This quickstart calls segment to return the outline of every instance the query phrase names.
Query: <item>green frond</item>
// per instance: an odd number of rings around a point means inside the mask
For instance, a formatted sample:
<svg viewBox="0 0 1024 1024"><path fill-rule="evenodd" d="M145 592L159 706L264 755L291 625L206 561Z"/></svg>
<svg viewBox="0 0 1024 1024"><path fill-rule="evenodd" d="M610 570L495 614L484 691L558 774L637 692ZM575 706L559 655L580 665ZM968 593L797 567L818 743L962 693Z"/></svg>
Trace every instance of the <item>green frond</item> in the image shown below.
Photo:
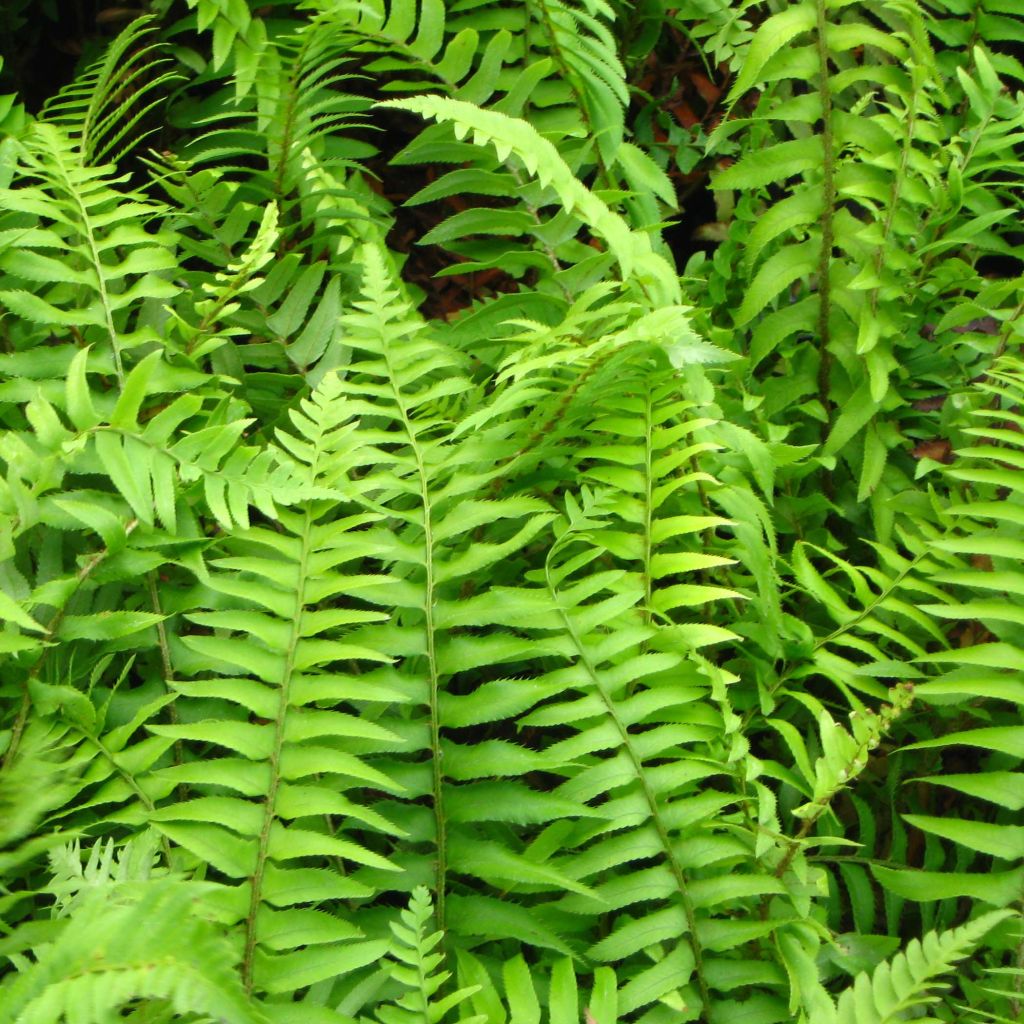
<svg viewBox="0 0 1024 1024"><path fill-rule="evenodd" d="M905 950L890 961L879 966L871 976L859 974L852 987L840 994L835 1019L836 1024L888 1024L907 1019L907 1013L936 1002L935 990L943 984L943 976L950 974L958 961L971 954L988 933L999 923L1009 916L1008 912L996 911L977 918L954 930L942 933L929 932L921 941L911 940Z"/></svg>
<svg viewBox="0 0 1024 1024"><path fill-rule="evenodd" d="M47 721L30 721L21 736L12 735L11 729L3 731L4 758L0 771L0 872L4 879L10 879L27 862L61 843L62 838L58 833L44 831L43 823L48 817L67 803L76 791L77 776L82 767L73 756L74 752L63 743L62 731ZM11 910L26 894L10 891L5 883L5 890L0 899L0 910L8 922L18 919Z"/></svg>
<svg viewBox="0 0 1024 1024"><path fill-rule="evenodd" d="M4 224L7 243L0 266L4 273L0 298L10 312L21 320L26 337L19 347L40 343L55 329L60 335L75 332L80 339L97 344L113 361L119 382L123 384L125 353L138 346L158 339L151 327L130 324L135 304L173 299L179 290L162 274L176 266L172 245L167 236L149 234L144 226L165 211L139 193L118 190L124 178L112 178L112 166L90 167L59 127L38 122L20 144L19 187L0 190L0 208L7 213Z"/></svg>
<svg viewBox="0 0 1024 1024"><path fill-rule="evenodd" d="M940 564L924 539L907 536L903 538L914 555L911 559L890 548L876 545L878 564L856 565L823 549L800 543L794 546L791 562L794 581L818 604L833 627L815 622L815 666L846 693L852 687L873 698L884 698L884 689L874 680L878 676L900 679L919 674L912 661L924 655L928 646L946 645L947 639L922 606L923 599L950 600L941 589L927 580Z"/></svg>
<svg viewBox="0 0 1024 1024"><path fill-rule="evenodd" d="M235 99L244 100L254 87L260 70L261 60L268 43L268 34L264 20L253 11L247 0L188 0L188 7L195 12L195 26L199 33L209 32L211 37L211 68L215 71L229 71L232 75Z"/></svg>
<svg viewBox="0 0 1024 1024"><path fill-rule="evenodd" d="M554 145L546 139L529 123L492 110L485 110L464 101L435 96L424 96L413 99L390 101L379 105L409 110L426 118L452 123L458 140L470 136L476 146L492 146L500 161L507 162L512 155L527 173L552 192L566 213L586 224L605 241L609 252L619 265L624 281L634 281L654 306L678 303L680 298L678 280L663 257L653 251L649 234L631 230L627 223L576 178Z"/></svg>
<svg viewBox="0 0 1024 1024"><path fill-rule="evenodd" d="M1018 429L1024 381L1019 361L1007 359L976 387L985 404L974 410L967 446L959 451L959 461L947 471L950 477L971 487L948 511L954 527L931 545L944 558L956 558L953 567L933 573L932 579L952 596L940 604L923 605L923 610L960 629L979 622L983 631L977 642L919 656L918 663L940 673L917 686L918 696L943 715L958 714L957 725L940 735L907 744L904 749L916 752L918 781L980 801L995 814L982 821L956 814L907 814L907 823L960 849L955 868L941 886L944 895L981 891L986 901L1004 906L1010 895L1004 883L1017 875L1024 860L1024 829L1020 824L1024 730L1019 721L1024 695L1016 676L1024 655L1024 575L1020 567L1024 518L1019 514L1024 446ZM959 747L972 751L972 772L950 772L944 765L944 754ZM919 898L911 873L883 872L882 881L897 891ZM979 858L995 858L987 878L974 878Z"/></svg>
<svg viewBox="0 0 1024 1024"><path fill-rule="evenodd" d="M170 62L161 45L152 41L155 20L149 16L136 17L106 48L104 54L71 82L47 100L40 115L43 120L60 126L74 143L81 163L88 166L117 165L126 153L137 146L153 129L145 130L145 120L163 101L161 94L179 77L167 67Z"/></svg>
<svg viewBox="0 0 1024 1024"><path fill-rule="evenodd" d="M426 887L417 887L412 894L408 908L401 912L400 921L391 923L393 939L389 952L391 960L389 971L393 980L405 991L393 1004L382 1004L377 1009L377 1018L384 1024L438 1024L476 991L478 987L466 987L441 995L440 991L451 974L443 968L444 957L440 949L443 933L438 931L428 934L427 929L432 913L431 901ZM481 1024L486 1019L482 1016L467 1017L461 1013L459 1019Z"/></svg>
<svg viewBox="0 0 1024 1024"><path fill-rule="evenodd" d="M449 12L440 0L399 0L388 4L376 2L333 12L341 30L354 36L357 52L380 54L366 66L369 71L387 76L386 91L409 92L441 87L453 98L518 116L529 110L530 120L548 136L571 139L579 136L581 121L596 145L598 162L608 168L623 160L624 111L628 104L628 90L614 32L616 19L612 8L602 1L577 4L546 0L515 10L465 8Z"/></svg>
<svg viewBox="0 0 1024 1024"><path fill-rule="evenodd" d="M395 0L388 4L374 0L352 8L352 16L340 25L338 29L352 36L355 52L380 54L367 64L367 71L388 75L390 80L385 87L391 91L421 91L425 85L441 85L460 98L482 105L492 97L506 61L513 56L508 52L515 35L506 27L495 28L495 22L513 20L498 12L490 12L490 17L482 18L471 13L450 19L443 3L429 0L417 5L415 0Z"/></svg>
<svg viewBox="0 0 1024 1024"><path fill-rule="evenodd" d="M502 562L516 560L555 518L544 502L524 496L502 500L488 490L502 475L493 455L509 443L503 426L468 437L456 436L463 398L471 393L464 357L432 337L401 296L378 249L364 249L364 296L346 318L347 337L356 352L344 385L352 408L364 418L363 437L368 443L360 459L366 471L355 483L361 505L391 521L390 529L375 528L370 535L389 574L378 593L381 600L396 608L396 621L364 630L365 640L401 657L397 670L383 670L378 677L408 694L413 706L408 713L387 721L405 740L398 756L380 763L394 777L404 780L410 800L429 798L432 821L428 824L414 805L392 805L386 812L411 835L435 850L434 883L439 919L456 932L468 922L445 917L448 874L465 874L493 885L512 879L546 880L551 877L516 851L486 840L473 826L489 819L474 798L473 783L489 777L525 774L529 760L511 743L496 740L491 758L484 748L465 748L445 737L446 685L471 665L476 668L528 660L535 654L530 642L507 629L521 621L519 609L528 595L509 590L507 608L499 610L478 583L491 574L503 581ZM409 865L409 845L395 857ZM377 876L377 885L394 884Z"/></svg>
<svg viewBox="0 0 1024 1024"><path fill-rule="evenodd" d="M198 0L99 10L95 25L56 25L49 6L14 0L0 14L5 79L27 90L0 103L0 1024L139 1024L845 1024L1014 1019L1020 1008L1024 615L1024 383L1019 231L1023 15L1012 0L522 0ZM47 82L36 60L51 42L83 66L65 88ZM138 159L139 142L157 125L160 152Z"/></svg>
<svg viewBox="0 0 1024 1024"><path fill-rule="evenodd" d="M291 414L292 430L278 435L304 498L290 510L277 509L278 531L267 526L236 527L212 562L204 590L206 609L185 614L193 629L174 650L178 678L170 684L185 706L194 701L210 710L195 720L148 727L153 735L185 744L190 753L182 764L157 771L163 781L187 785L191 797L161 806L151 817L161 832L200 861L209 860L225 880L224 898L243 935L242 976L247 991L288 993L374 961L383 950L381 942L364 940L358 926L317 905L322 899L361 898L372 894L342 864L392 869L387 857L333 822L365 823L372 833L395 833L395 825L367 808L353 791L367 786L395 793L404 787L374 767L364 753L386 748L398 738L358 709L407 699L393 687L366 685L368 668L392 660L389 655L348 638L361 624L387 618L373 606L386 577L360 572L360 562L376 553L370 526L378 514L336 510L351 488L349 477L359 460L353 411L332 374ZM331 859L338 869L334 877L308 873L307 858Z"/></svg>
<svg viewBox="0 0 1024 1024"><path fill-rule="evenodd" d="M204 1014L245 1024L263 1024L265 1019L244 993L234 970L235 952L215 925L194 913L202 885L167 880L150 882L137 888L125 883L112 901L98 896L79 905L53 941L36 949L36 959L0 982L0 1021L21 1024L57 1024L62 1020L108 1019L132 1002L144 1000L167 1006L179 1014Z"/></svg>
<svg viewBox="0 0 1024 1024"><path fill-rule="evenodd" d="M483 963L475 955L459 951L459 983L476 986L469 998L471 1007L484 1019L493 1022L508 1022L512 1024L539 1024L543 1020L556 1024L574 1024L581 1020L591 1020L598 1024L615 1024L618 1019L618 995L615 975L611 968L599 967L594 971L592 988L589 996L580 992L576 970L570 958L558 959L544 975L530 968L520 955L500 965L500 988Z"/></svg>
<svg viewBox="0 0 1024 1024"><path fill-rule="evenodd" d="M624 138L624 111L629 102L625 70L620 60L614 34L615 16L611 6L602 0L589 0L574 5L563 0L537 0L528 8L540 31L540 52L547 50L551 62L561 73L561 86L571 92L571 103L548 100L549 109L537 114L535 122L542 131L558 129L574 135L573 120L581 115L588 137L596 146L600 163L613 165L619 157Z"/></svg>
<svg viewBox="0 0 1024 1024"><path fill-rule="evenodd" d="M351 164L353 159L373 152L367 145L348 141L342 133L359 124L358 114L369 106L366 100L342 90L351 76L345 70L351 59L342 31L328 15L308 20L298 31L267 41L260 56L259 72L248 95L226 109L218 104L216 113L199 121L203 130L191 143L183 155L195 166L219 165L223 167L236 163L235 171L244 177L246 191L263 201L277 201L290 215L303 175L303 164L307 154L314 153L325 166ZM254 160L263 166L254 174L249 166Z"/></svg>
<svg viewBox="0 0 1024 1024"><path fill-rule="evenodd" d="M592 568L614 534L603 529L609 511L617 506L616 487L568 504L569 527L551 553L546 574L551 597L571 645L564 667L555 668L543 681L560 682L563 690L520 719L523 727L568 726L573 734L548 749L565 766L554 769L566 779L555 791L560 798L585 802L600 813L597 819L580 818L562 838L559 870L592 887L593 892L568 895L555 906L578 915L612 912L610 933L588 951L599 962L624 962L649 947L661 949L652 966L625 973L619 1007L625 1013L666 997L710 1008L712 998L702 934L716 911L731 898L782 891L776 879L740 871L745 848L716 832L711 819L736 802L734 793L707 788L707 782L727 770L714 756L723 725L706 701L710 682L686 657L687 650L725 638L708 626L657 626L645 612L645 581L640 573ZM653 858L656 866L604 881L613 868ZM620 551L624 541L609 544L610 552L654 565L659 555ZM725 861L732 872L729 892L717 884ZM710 878L697 867L716 865ZM658 766L670 760L671 772Z"/></svg>

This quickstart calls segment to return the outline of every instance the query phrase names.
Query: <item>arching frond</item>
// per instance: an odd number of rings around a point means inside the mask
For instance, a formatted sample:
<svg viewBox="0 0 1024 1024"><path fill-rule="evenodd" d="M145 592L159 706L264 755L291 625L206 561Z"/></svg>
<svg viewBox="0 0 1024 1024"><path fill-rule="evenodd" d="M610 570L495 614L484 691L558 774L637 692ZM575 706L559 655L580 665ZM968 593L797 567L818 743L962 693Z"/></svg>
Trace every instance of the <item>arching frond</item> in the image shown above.
<svg viewBox="0 0 1024 1024"><path fill-rule="evenodd" d="M154 129L147 126L146 119L164 100L163 94L178 77L169 67L170 61L163 46L154 39L154 18L143 15L134 19L105 49L102 55L80 75L47 100L41 115L45 121L59 125L73 142L79 160L85 165L118 164L122 157Z"/></svg>

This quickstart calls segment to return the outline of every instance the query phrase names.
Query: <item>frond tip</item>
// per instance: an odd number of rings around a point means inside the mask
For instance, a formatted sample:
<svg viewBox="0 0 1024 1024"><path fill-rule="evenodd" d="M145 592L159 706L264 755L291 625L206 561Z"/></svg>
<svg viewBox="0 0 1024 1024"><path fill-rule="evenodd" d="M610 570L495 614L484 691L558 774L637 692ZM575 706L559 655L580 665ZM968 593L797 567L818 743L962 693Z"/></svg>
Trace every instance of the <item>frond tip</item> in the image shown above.
<svg viewBox="0 0 1024 1024"><path fill-rule="evenodd" d="M161 89L180 77L168 69L170 61L162 52L161 44L152 42L153 17L141 16L132 21L85 72L47 101L42 113L43 119L64 127L75 143L81 162L86 165L98 165L105 162L115 163L154 129L134 133L145 117L162 102Z"/></svg>
<svg viewBox="0 0 1024 1024"><path fill-rule="evenodd" d="M576 177L556 147L529 123L494 110L483 109L471 103L435 95L426 95L403 100L381 102L376 105L407 110L424 118L452 124L457 139L470 137L476 146L492 146L498 158L504 163L514 156L543 187L551 188L565 211L587 225L606 242L608 250L620 266L623 280L633 280L641 286L653 304L658 306L678 304L681 299L678 277L668 261L653 251L649 234L631 230L627 222Z"/></svg>
<svg viewBox="0 0 1024 1024"><path fill-rule="evenodd" d="M391 927L394 937L390 951L390 975L407 991L392 1003L380 1006L377 1011L378 1019L384 1024L438 1024L449 1012L478 991L480 986L462 988L436 999L438 992L452 974L442 968L444 957L439 948L444 934L439 930L428 934L428 925L433 914L432 902L425 886L418 886L412 893L408 908L402 911L400 923L392 922ZM461 1020L461 1024L481 1024L483 1016Z"/></svg>
<svg viewBox="0 0 1024 1024"><path fill-rule="evenodd" d="M1013 911L994 911L973 920L959 928L941 933L930 932L921 940L913 939L905 950L879 966L870 977L862 972L839 999L835 1024L891 1024L906 1019L907 1011L936 1002L934 990L942 985L942 976L950 973L956 963L972 952L991 929L1012 915Z"/></svg>

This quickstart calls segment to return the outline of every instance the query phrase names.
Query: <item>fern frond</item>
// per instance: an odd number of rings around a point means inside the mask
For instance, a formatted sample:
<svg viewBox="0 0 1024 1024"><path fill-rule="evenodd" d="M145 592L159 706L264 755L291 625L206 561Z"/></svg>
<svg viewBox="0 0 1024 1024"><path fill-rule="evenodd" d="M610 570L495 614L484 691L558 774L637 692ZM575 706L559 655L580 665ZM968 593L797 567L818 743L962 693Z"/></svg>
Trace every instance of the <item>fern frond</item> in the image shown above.
<svg viewBox="0 0 1024 1024"><path fill-rule="evenodd" d="M379 104L412 111L424 117L453 124L457 139L471 136L475 145L492 145L500 161L508 161L511 156L545 188L550 188L565 212L586 224L606 242L609 252L619 265L624 281L633 281L653 306L678 304L680 300L678 279L664 258L653 251L649 234L631 230L628 224L576 178L555 147L527 122L462 101L436 96L426 96Z"/></svg>
<svg viewBox="0 0 1024 1024"><path fill-rule="evenodd" d="M571 91L576 111L581 114L587 137L595 142L600 163L607 166L617 162L623 141L625 109L629 101L625 70L618 55L616 42L611 29L615 22L614 10L603 0L588 0L577 5L563 0L533 0L529 11L540 27L551 60L561 73L561 83ZM574 130L564 121L565 111L553 103L554 109L535 111L531 120L543 131L558 126L571 135Z"/></svg>
<svg viewBox="0 0 1024 1024"><path fill-rule="evenodd" d="M138 303L174 298L179 290L160 273L177 266L167 236L150 235L143 226L164 211L137 192L121 192L114 187L125 180L111 177L111 167L88 168L70 140L54 125L38 122L21 144L21 175L37 184L0 190L0 208L10 212L8 242L0 267L7 275L0 296L6 307L34 331L33 345L55 328L63 333L78 331L85 340L96 342L112 356L119 383L125 382L124 354L135 346L157 339L152 328L130 324Z"/></svg>
<svg viewBox="0 0 1024 1024"><path fill-rule="evenodd" d="M384 1024L438 1024L480 987L463 987L442 996L438 992L452 974L442 968L444 958L440 948L443 932L426 933L433 909L426 887L417 887L412 894L408 908L401 912L400 921L390 923L394 938L389 951L391 959L390 975L407 991L391 1005L385 1004L378 1007L376 1016ZM483 1024L485 1017L460 1015L460 1020L467 1020L474 1024Z"/></svg>
<svg viewBox="0 0 1024 1024"><path fill-rule="evenodd" d="M399 678L418 709L411 721L388 723L412 741L403 752L419 759L426 750L431 766L392 762L388 771L409 780L411 798L429 797L433 820L426 830L411 806L395 806L393 817L433 845L435 898L439 920L456 932L469 922L445 916L449 874L463 873L494 885L513 877L550 878L516 851L482 839L470 823L489 816L476 810L473 788L451 785L525 773L530 760L511 744L496 740L491 750L461 746L444 736L446 682L472 665L477 668L531 657L531 642L505 630L518 619L525 597L510 589L508 609L500 609L486 592L473 596L479 577L519 554L554 518L548 506L538 499L483 500L488 488L500 473L494 455L510 448L504 428L459 440L453 428L461 417L460 401L470 390L463 357L431 337L395 287L380 253L368 246L365 253L364 297L347 320L349 341L362 356L351 364L345 385L353 408L377 428L364 427L366 475L358 480L361 503L394 521L393 530L374 532L379 557L390 567L390 582L379 591L382 598L397 607L406 637L399 648L394 628L368 628L367 639L403 655ZM467 820L467 827L455 828L448 818ZM501 765L502 750L510 757Z"/></svg>
<svg viewBox="0 0 1024 1024"><path fill-rule="evenodd" d="M88 1007L93 1020L107 1018L135 1000L150 1000L181 1013L198 1013L246 1024L264 1024L265 1018L243 992L234 970L235 952L214 924L195 914L196 901L204 888L196 883L165 880L148 882L137 888L123 884L112 901L98 896L80 904L53 942L36 950L37 960L0 982L0 1021L8 1024L57 1024L62 1020L79 1020L83 1007Z"/></svg>
<svg viewBox="0 0 1024 1024"><path fill-rule="evenodd" d="M358 114L368 106L368 102L339 88L351 77L343 71L350 59L341 34L328 16L308 20L298 31L267 43L260 59L260 71L250 95L200 122L207 130L193 140L184 155L197 167L212 164L228 167L230 161L241 161L245 166L233 168L244 175L246 189L263 201L276 201L281 205L288 223L306 152L313 151L324 163L351 163L350 156L361 156L373 152L363 145L347 142L340 133L358 123ZM266 166L253 175L252 160Z"/></svg>
<svg viewBox="0 0 1024 1024"><path fill-rule="evenodd" d="M142 824L154 810L156 802L168 793L170 786L155 785L147 776L154 765L162 761L170 745L168 740L140 735L143 726L159 720L160 713L173 699L167 693L159 692L144 701L129 721L114 725L108 722L115 693L97 689L96 696L87 696L75 688L45 683L37 679L29 679L28 688L35 714L52 723L51 728L74 753L70 763L78 765L74 806L52 816L52 820L70 826L107 829ZM121 625L126 636L143 628L140 622ZM89 623L89 616L82 616L82 623ZM102 671L93 671L95 681ZM98 622L103 623L103 615L96 615Z"/></svg>
<svg viewBox="0 0 1024 1024"><path fill-rule="evenodd" d="M243 101L255 85L258 75L262 56L268 43L267 31L264 21L252 11L249 3L235 0L188 0L188 7L196 11L196 26L200 34L209 30L212 38L212 69L219 70L227 64L232 72L235 98Z"/></svg>
<svg viewBox="0 0 1024 1024"><path fill-rule="evenodd" d="M467 952L458 951L459 981L463 986L472 985L478 989L470 995L470 1006L484 1019L491 1021L507 1019L512 1024L540 1023L542 1019L554 1024L578 1024L579 1020L593 1021L597 1024L615 1024L618 1019L618 995L615 975L610 967L598 967L593 974L593 984L589 997L580 992L575 968L571 958L559 959L544 973L534 967L532 971L521 955L501 964L501 993L485 966L477 957ZM542 1014L542 1000L546 1003Z"/></svg>
<svg viewBox="0 0 1024 1024"><path fill-rule="evenodd" d="M143 424L139 422L143 402L149 390L159 391L158 380L168 369L161 352L153 352L130 370L120 398L105 423L94 406L88 381L89 353L83 350L71 361L64 403L83 440L90 441L82 461L93 455L138 520L152 528L158 520L167 530L175 530L182 493L193 483L201 484L203 501L216 521L227 528L234 523L249 524L249 505L256 505L265 515L274 516L276 503L290 504L300 485L288 462L277 457L272 450L240 443L252 419L224 423L208 420L200 427L195 420L203 413L204 397L194 393L179 395ZM215 297L208 300L211 318L238 279L229 269L227 288L212 288ZM197 330L184 332L194 340L202 339L204 323ZM196 428L186 432L186 423Z"/></svg>
<svg viewBox="0 0 1024 1024"><path fill-rule="evenodd" d="M1011 915L1005 911L995 911L980 917L954 930L942 933L930 932L920 941L913 939L903 952L879 966L871 977L860 973L852 987L840 994L835 1019L836 1024L891 1024L906 1019L908 1011L937 1002L935 990L942 984L942 977L952 972L956 963L973 952L986 935L1000 922Z"/></svg>
<svg viewBox="0 0 1024 1024"><path fill-rule="evenodd" d="M291 415L292 433L278 435L303 486L304 499L290 511L278 510L279 532L263 525L233 530L206 581L206 610L186 614L197 629L174 649L178 679L171 684L184 703L213 700L217 709L193 722L149 726L152 734L184 743L195 753L180 765L157 772L163 780L188 784L195 797L160 807L151 817L161 832L202 861L208 860L226 880L226 897L242 935L242 979L247 991L287 993L373 961L383 950L382 942L362 941L359 927L310 903L372 894L341 867L346 862L391 870L387 857L346 835L335 820L362 822L377 833L394 834L395 826L348 793L365 785L395 793L403 788L352 749L378 750L396 740L390 731L354 711L365 704L406 700L393 686L366 687L360 676L363 664L388 663L389 655L347 640L352 627L386 617L372 608L372 594L385 580L358 571L360 562L374 553L371 533L365 529L379 515L336 511L350 485L345 480L359 462L352 413L333 374ZM305 863L331 859L338 868L333 876Z"/></svg>
<svg viewBox="0 0 1024 1024"><path fill-rule="evenodd" d="M83 765L73 757L75 751L63 743L63 730L54 727L50 721L34 720L29 722L21 737L14 736L6 729L2 734L6 754L0 770L0 875L5 881L0 903L5 922L15 920L10 908L24 898L26 894L8 891L7 880L15 877L22 865L62 842L63 837L55 832L44 832L41 827L46 818L65 805L75 792L77 779Z"/></svg>
<svg viewBox="0 0 1024 1024"><path fill-rule="evenodd" d="M71 82L47 100L40 115L43 120L60 126L74 143L81 163L88 166L117 165L126 152L138 145L147 132L139 136L132 134L142 121L162 102L162 97L152 93L166 89L178 76L168 69L169 62L160 43L150 42L155 20L150 16L142 16L133 20L107 47L104 54Z"/></svg>
<svg viewBox="0 0 1024 1024"><path fill-rule="evenodd" d="M393 0L389 4L375 0L352 9L354 16L338 28L353 38L355 52L380 54L367 64L367 70L389 76L383 87L389 91L424 91L424 76L432 86L440 85L459 98L480 104L488 102L496 89L504 63L512 58L511 52L513 19L495 10L484 19L469 12L452 19L441 0ZM494 29L503 21L509 24Z"/></svg>
<svg viewBox="0 0 1024 1024"><path fill-rule="evenodd" d="M649 949L655 964L626 972L619 996L620 1011L628 1012L663 998L712 1009L713 970L704 943L710 934L719 952L745 940L713 920L725 901L782 891L777 879L743 871L744 846L717 832L711 818L737 801L733 792L709 788L706 781L726 771L715 755L723 725L710 703L710 680L684 655L687 650L724 639L728 634L704 624L657 627L645 605L647 590L643 572L595 568L594 562L610 553L644 567L659 565L660 553L643 551L643 522L637 522L614 483L599 493L584 492L582 503L568 502L569 529L553 551L546 572L552 599L570 642L569 666L553 670L549 680L562 682L563 691L520 719L525 727L568 726L574 735L555 744L548 753L567 762L558 796L590 803L602 816L596 821L579 820L562 838L561 870L580 880L593 880L594 895L569 895L558 906L575 914L613 913L609 933L588 951L594 959L622 963ZM622 524L639 529L632 544L627 533L609 529L603 520L621 506ZM689 556L665 552L665 561L684 573ZM625 452L636 431L617 429L618 448ZM665 518L668 542L683 522ZM641 477L636 470L617 469L612 475ZM605 881L604 876L628 864L630 869ZM652 587L651 606L657 608L658 588Z"/></svg>
<svg viewBox="0 0 1024 1024"><path fill-rule="evenodd" d="M923 606L924 611L964 629L977 622L984 631L976 643L922 655L918 663L942 671L919 686L920 696L939 711L954 703L963 718L947 733L906 745L905 750L932 751L920 781L978 799L994 809L995 820L975 820L959 815L905 814L910 825L952 843L962 851L946 891L951 894L978 881L962 869L976 864L978 857L994 858L997 871L991 874L990 902L1002 903L997 878L1024 864L1024 828L1019 824L1024 756L1024 727L1019 723L1024 694L1015 676L1024 654L1024 576L1019 565L1024 549L1024 517L1021 502L1024 461L1020 410L1024 395L1024 374L1018 358L1004 360L976 389L987 403L972 412L975 425L964 429L970 443L959 451L958 463L946 470L951 478L971 486L960 501L947 510L955 527L931 545L941 555L958 559L953 568L933 573L935 583L964 598ZM942 752L959 745L978 752L974 772L949 772L942 766ZM883 878L899 891L901 879L886 871Z"/></svg>

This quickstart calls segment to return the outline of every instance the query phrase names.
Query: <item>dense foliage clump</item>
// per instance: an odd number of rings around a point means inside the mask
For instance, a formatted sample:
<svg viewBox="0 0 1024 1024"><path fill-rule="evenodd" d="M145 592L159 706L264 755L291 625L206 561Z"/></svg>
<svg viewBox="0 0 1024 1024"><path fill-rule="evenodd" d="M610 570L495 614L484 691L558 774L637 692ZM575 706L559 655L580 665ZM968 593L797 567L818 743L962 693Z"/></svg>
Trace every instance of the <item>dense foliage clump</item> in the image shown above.
<svg viewBox="0 0 1024 1024"><path fill-rule="evenodd" d="M277 0L153 0L147 9L6 5L0 151L0 1024L215 1021L237 1024L683 1024L1020 1021L1024 1004L1024 357L1024 280L1019 213L1024 196L1024 19L1017 0L620 0ZM67 57L64 84L39 76L50 47Z"/></svg>

